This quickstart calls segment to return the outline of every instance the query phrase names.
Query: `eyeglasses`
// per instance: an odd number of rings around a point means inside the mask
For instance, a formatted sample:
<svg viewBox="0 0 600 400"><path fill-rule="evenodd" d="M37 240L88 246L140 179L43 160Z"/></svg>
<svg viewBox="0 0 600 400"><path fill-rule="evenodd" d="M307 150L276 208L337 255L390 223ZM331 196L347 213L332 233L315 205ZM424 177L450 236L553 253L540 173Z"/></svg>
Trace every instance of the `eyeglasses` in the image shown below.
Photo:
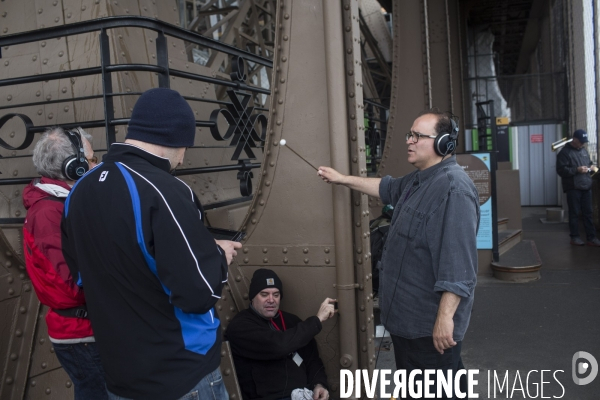
<svg viewBox="0 0 600 400"><path fill-rule="evenodd" d="M411 132L413 131L406 133L406 141L410 141L408 140L412 139L413 143L418 143L420 137L423 137L435 139L437 137L435 136L422 134L415 132Z"/></svg>
<svg viewBox="0 0 600 400"><path fill-rule="evenodd" d="M91 163L98 164L98 160L97 156L93 156L90 158L86 158L86 161L87 159L88 163Z"/></svg>

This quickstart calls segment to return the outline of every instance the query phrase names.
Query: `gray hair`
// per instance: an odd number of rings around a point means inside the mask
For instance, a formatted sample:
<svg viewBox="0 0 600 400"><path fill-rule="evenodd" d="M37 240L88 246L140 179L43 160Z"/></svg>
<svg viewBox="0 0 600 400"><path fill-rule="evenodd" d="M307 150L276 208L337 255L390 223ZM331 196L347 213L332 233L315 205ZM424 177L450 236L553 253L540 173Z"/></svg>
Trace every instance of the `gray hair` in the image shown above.
<svg viewBox="0 0 600 400"><path fill-rule="evenodd" d="M34 147L32 161L38 173L42 176L65 181L68 180L63 174L62 167L64 160L75 154L73 146L62 127L53 127L46 130ZM80 127L75 129L87 140L92 143L92 136L86 132Z"/></svg>

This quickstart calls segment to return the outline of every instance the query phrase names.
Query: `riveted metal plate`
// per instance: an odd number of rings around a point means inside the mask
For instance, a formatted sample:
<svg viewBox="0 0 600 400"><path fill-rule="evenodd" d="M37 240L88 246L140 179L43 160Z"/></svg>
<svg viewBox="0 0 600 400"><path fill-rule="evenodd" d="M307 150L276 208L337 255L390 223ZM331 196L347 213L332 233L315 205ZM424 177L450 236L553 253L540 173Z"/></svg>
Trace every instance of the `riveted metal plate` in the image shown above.
<svg viewBox="0 0 600 400"><path fill-rule="evenodd" d="M241 252L238 252L237 261L240 265L255 265L271 266L275 265L282 266L335 266L335 246L331 245L284 245L278 246L266 245L262 246L258 245L244 245Z"/></svg>
<svg viewBox="0 0 600 400"><path fill-rule="evenodd" d="M29 374L30 381L34 377L62 367L56 356L54 352L53 345L49 338L45 321L45 317L49 309L47 306L42 306L39 315L39 320L36 329L31 356L31 364Z"/></svg>
<svg viewBox="0 0 600 400"><path fill-rule="evenodd" d="M238 400L242 399L242 397L236 373L235 367L231 353L229 342L223 341L221 348L221 362L220 366L224 382L231 400Z"/></svg>
<svg viewBox="0 0 600 400"><path fill-rule="evenodd" d="M65 400L74 398L74 390L72 382L64 370L65 369L60 368L32 378L28 381L25 393L24 400L36 400L40 399L49 400Z"/></svg>
<svg viewBox="0 0 600 400"><path fill-rule="evenodd" d="M16 355L15 360L11 360L11 356L5 359L0 390L0 400L17 399L22 398L27 378L29 367L29 358L36 325L38 321L39 303L34 291L32 290L30 282L22 282L21 292L22 293L16 306L12 324L10 334L6 341L1 342L4 345L8 345L8 355ZM19 310L27 310L23 313L17 311Z"/></svg>

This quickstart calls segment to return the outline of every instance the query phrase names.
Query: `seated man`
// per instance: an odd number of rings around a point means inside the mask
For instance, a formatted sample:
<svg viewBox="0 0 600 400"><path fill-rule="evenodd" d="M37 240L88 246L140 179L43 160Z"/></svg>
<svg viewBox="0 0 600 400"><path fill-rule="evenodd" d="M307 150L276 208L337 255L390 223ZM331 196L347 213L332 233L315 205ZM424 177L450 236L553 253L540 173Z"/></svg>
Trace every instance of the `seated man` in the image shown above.
<svg viewBox="0 0 600 400"><path fill-rule="evenodd" d="M316 316L312 316L303 321L296 315L278 310L280 301L283 296L282 282L274 271L259 268L253 275L249 290L250 306L234 317L226 331L226 338L230 343L240 386L244 400L257 399L271 400L290 399L293 390L306 388L312 390L312 399L324 400L329 398L327 387L327 379L314 337L321 331L323 322L334 315L334 300L328 298L322 303Z"/></svg>

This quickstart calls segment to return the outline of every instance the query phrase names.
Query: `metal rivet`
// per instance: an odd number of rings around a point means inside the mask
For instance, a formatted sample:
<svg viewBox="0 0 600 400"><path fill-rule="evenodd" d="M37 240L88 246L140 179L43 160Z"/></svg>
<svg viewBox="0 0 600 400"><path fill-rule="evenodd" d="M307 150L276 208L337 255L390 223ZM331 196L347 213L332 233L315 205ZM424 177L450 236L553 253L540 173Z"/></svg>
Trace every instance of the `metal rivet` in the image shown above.
<svg viewBox="0 0 600 400"><path fill-rule="evenodd" d="M5 381L6 383L6 384L10 385L14 382L13 379L14 378L9 377L8 378L7 377Z"/></svg>
<svg viewBox="0 0 600 400"><path fill-rule="evenodd" d="M309 263L309 259L307 258L306 258L303 260L305 264L308 264Z"/></svg>
<svg viewBox="0 0 600 400"><path fill-rule="evenodd" d="M57 17L54 19L55 23L58 23L60 19Z"/></svg>
<svg viewBox="0 0 600 400"><path fill-rule="evenodd" d="M47 368L47 364L46 362L42 362L41 367L43 369Z"/></svg>
<svg viewBox="0 0 600 400"><path fill-rule="evenodd" d="M244 260L244 263L248 263L249 261L249 259L248 258L244 258L243 262Z"/></svg>
<svg viewBox="0 0 600 400"><path fill-rule="evenodd" d="M9 60L5 61L4 65L7 66L9 65L9 61L7 61Z"/></svg>
<svg viewBox="0 0 600 400"><path fill-rule="evenodd" d="M8 95L7 97L7 101L11 101L12 99L12 95Z"/></svg>
<svg viewBox="0 0 600 400"><path fill-rule="evenodd" d="M47 395L51 394L51 389L49 388L48 387L45 391L45 392Z"/></svg>
<svg viewBox="0 0 600 400"><path fill-rule="evenodd" d="M263 258L263 263L268 263L268 258Z"/></svg>
<svg viewBox="0 0 600 400"><path fill-rule="evenodd" d="M72 383L71 381L67 381L65 384L65 385L67 388L71 388L72 384Z"/></svg>
<svg viewBox="0 0 600 400"><path fill-rule="evenodd" d="M18 329L15 331L15 335L18 337L21 337L23 334L22 330Z"/></svg>
<svg viewBox="0 0 600 400"><path fill-rule="evenodd" d="M47 101L49 101L53 98L52 97L51 95L47 95L46 98Z"/></svg>
<svg viewBox="0 0 600 400"><path fill-rule="evenodd" d="M325 263L328 264L330 264L330 259L325 259Z"/></svg>
<svg viewBox="0 0 600 400"><path fill-rule="evenodd" d="M282 262L287 264L288 262L288 258L286 257L282 260L284 261Z"/></svg>
<svg viewBox="0 0 600 400"><path fill-rule="evenodd" d="M43 13L43 9L41 8L39 9L38 10L38 14L39 14Z"/></svg>
<svg viewBox="0 0 600 400"><path fill-rule="evenodd" d="M64 112L68 112L69 110L69 106L65 106L64 108Z"/></svg>
<svg viewBox="0 0 600 400"><path fill-rule="evenodd" d="M269 252L268 251L268 249L267 248L263 248L262 252L265 253Z"/></svg>
<svg viewBox="0 0 600 400"><path fill-rule="evenodd" d="M15 353L11 353L10 358L13 361L17 360L18 358L17 354Z"/></svg>
<svg viewBox="0 0 600 400"><path fill-rule="evenodd" d="M22 306L22 307L19 308L19 312L22 314L24 314L28 311L27 310L26 308Z"/></svg>
<svg viewBox="0 0 600 400"><path fill-rule="evenodd" d="M23 286L23 290L26 292L28 292L32 289L31 288L30 286L26 284L26 285Z"/></svg>
<svg viewBox="0 0 600 400"><path fill-rule="evenodd" d="M45 65L48 63L48 59L44 59L43 62L44 66Z"/></svg>

